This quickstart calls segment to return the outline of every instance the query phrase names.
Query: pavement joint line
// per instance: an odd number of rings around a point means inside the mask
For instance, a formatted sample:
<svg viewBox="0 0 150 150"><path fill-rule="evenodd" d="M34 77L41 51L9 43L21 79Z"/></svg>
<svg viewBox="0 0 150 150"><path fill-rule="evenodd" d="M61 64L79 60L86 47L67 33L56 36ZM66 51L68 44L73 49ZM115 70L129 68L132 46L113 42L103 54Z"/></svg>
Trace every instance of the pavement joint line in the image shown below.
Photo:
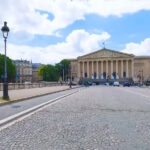
<svg viewBox="0 0 150 150"><path fill-rule="evenodd" d="M6 128L4 126L10 123L10 125L7 126L11 126L12 125L11 122L15 121L14 122L13 124L17 122L18 119L22 117L27 116L27 117L33 114L37 111L41 110L49 106L49 105L54 103L55 102L56 102L61 99L76 93L80 91L81 90L77 90L72 92L71 93L60 96L56 98L52 99L48 101L33 107L18 113L14 115L8 117L4 119L0 120L0 131L4 129L2 128Z"/></svg>
<svg viewBox="0 0 150 150"><path fill-rule="evenodd" d="M150 100L150 96L149 96L142 94L132 91L125 89L124 90L124 91L134 94L147 98L149 98ZM124 89L122 88L121 88L119 89Z"/></svg>

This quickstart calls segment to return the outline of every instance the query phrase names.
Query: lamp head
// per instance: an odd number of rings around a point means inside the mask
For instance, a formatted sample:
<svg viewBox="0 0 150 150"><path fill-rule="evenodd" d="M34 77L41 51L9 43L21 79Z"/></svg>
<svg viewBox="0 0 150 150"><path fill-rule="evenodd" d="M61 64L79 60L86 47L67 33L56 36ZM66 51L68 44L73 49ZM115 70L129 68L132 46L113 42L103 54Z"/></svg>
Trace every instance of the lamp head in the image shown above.
<svg viewBox="0 0 150 150"><path fill-rule="evenodd" d="M9 27L8 29L7 22L5 20L4 25L1 29L1 30L3 33L3 37L6 38L8 37Z"/></svg>

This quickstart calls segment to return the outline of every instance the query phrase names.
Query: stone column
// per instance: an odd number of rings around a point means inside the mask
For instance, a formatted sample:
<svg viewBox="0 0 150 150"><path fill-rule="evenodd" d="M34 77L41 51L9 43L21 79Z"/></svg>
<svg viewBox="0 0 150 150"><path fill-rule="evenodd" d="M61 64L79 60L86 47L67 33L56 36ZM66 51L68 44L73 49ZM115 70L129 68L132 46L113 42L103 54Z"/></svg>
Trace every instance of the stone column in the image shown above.
<svg viewBox="0 0 150 150"><path fill-rule="evenodd" d="M129 76L128 71L128 60L126 60L126 78L130 77Z"/></svg>
<svg viewBox="0 0 150 150"><path fill-rule="evenodd" d="M132 67L132 79L134 79L134 60L131 61Z"/></svg>
<svg viewBox="0 0 150 150"><path fill-rule="evenodd" d="M111 76L113 72L113 59L111 62Z"/></svg>
<svg viewBox="0 0 150 150"><path fill-rule="evenodd" d="M101 61L101 74L103 74L103 61Z"/></svg>
<svg viewBox="0 0 150 150"><path fill-rule="evenodd" d="M121 60L121 78L123 78L123 60Z"/></svg>
<svg viewBox="0 0 150 150"><path fill-rule="evenodd" d="M118 78L119 77L118 72L118 60L116 60L116 78Z"/></svg>
<svg viewBox="0 0 150 150"><path fill-rule="evenodd" d="M78 78L80 81L80 62L78 62Z"/></svg>
<svg viewBox="0 0 150 150"><path fill-rule="evenodd" d="M84 79L85 75L84 64L84 60L82 63L83 64L82 68L83 66L82 71L83 75L82 75Z"/></svg>
<svg viewBox="0 0 150 150"><path fill-rule="evenodd" d="M108 75L108 61L106 59L106 79Z"/></svg>
<svg viewBox="0 0 150 150"><path fill-rule="evenodd" d="M118 73L118 60L116 60L116 76Z"/></svg>
<svg viewBox="0 0 150 150"><path fill-rule="evenodd" d="M87 61L87 75L89 79L89 61Z"/></svg>
<svg viewBox="0 0 150 150"><path fill-rule="evenodd" d="M98 64L99 62L97 60L96 65L96 70L97 74L96 72L97 78L98 80L99 78L99 73Z"/></svg>
<svg viewBox="0 0 150 150"><path fill-rule="evenodd" d="M94 62L92 60L92 76L94 76Z"/></svg>

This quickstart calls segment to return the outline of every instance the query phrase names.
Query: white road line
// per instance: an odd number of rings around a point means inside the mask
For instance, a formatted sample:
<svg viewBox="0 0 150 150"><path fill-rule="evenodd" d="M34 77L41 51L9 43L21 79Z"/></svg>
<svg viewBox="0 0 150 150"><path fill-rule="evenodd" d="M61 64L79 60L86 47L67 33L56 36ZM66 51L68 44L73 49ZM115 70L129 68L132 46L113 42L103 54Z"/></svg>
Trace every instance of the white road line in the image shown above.
<svg viewBox="0 0 150 150"><path fill-rule="evenodd" d="M150 101L150 96L145 95L138 92L136 92L129 90L121 88L119 89L123 89L123 90L128 92L134 94L147 98L149 98Z"/></svg>
<svg viewBox="0 0 150 150"><path fill-rule="evenodd" d="M78 90L75 91L68 94L63 95L54 99L49 100L49 101L38 105L33 107L21 112L11 116L4 119L0 120L0 131L16 123L17 122L18 122L26 118L27 117L28 117L37 112L49 106L58 102L58 100L62 99L63 98L71 95L80 91Z"/></svg>

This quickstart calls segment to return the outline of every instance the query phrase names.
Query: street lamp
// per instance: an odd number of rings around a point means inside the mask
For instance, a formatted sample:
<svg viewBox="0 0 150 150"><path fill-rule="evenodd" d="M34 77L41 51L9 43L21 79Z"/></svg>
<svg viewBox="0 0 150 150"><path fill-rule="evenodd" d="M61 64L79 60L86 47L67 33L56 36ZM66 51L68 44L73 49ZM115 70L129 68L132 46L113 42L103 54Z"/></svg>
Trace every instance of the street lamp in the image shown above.
<svg viewBox="0 0 150 150"><path fill-rule="evenodd" d="M70 77L70 85L69 83L71 89L72 87L72 75L71 64L69 65Z"/></svg>
<svg viewBox="0 0 150 150"><path fill-rule="evenodd" d="M3 98L5 99L9 99L8 93L8 89L7 74L7 65L6 50L6 44L8 35L9 29L7 25L7 22L4 22L4 25L1 29L1 30L3 34L4 41L5 45L5 60L4 58L5 63L4 66L5 64L4 77L3 92Z"/></svg>

